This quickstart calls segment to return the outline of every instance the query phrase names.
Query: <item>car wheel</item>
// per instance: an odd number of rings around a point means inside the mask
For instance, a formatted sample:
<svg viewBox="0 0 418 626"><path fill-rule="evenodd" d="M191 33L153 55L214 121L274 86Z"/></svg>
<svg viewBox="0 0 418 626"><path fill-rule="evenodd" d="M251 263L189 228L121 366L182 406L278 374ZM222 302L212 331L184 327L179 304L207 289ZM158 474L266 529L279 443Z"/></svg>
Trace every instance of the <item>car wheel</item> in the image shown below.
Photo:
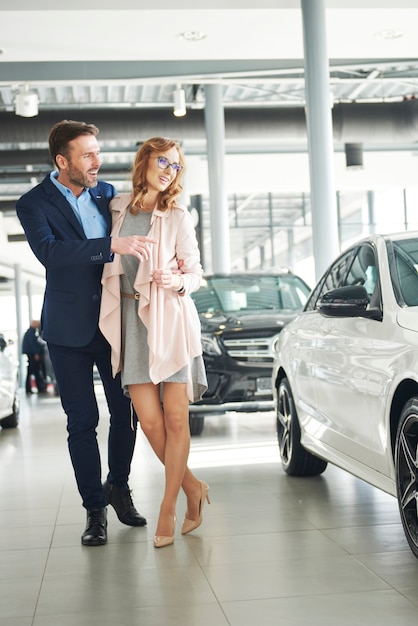
<svg viewBox="0 0 418 626"><path fill-rule="evenodd" d="M327 468L327 462L313 455L302 447L300 442L301 432L292 393L287 378L283 378L280 383L278 391L277 406L277 433L279 446L283 468L288 475L297 476L315 476L320 474Z"/></svg>
<svg viewBox="0 0 418 626"><path fill-rule="evenodd" d="M17 393L14 400L12 414L0 420L0 426L3 428L14 428L18 426L19 419L20 403Z"/></svg>
<svg viewBox="0 0 418 626"><path fill-rule="evenodd" d="M204 427L204 416L199 415L195 414L189 414L189 424L190 432L191 436L198 436L202 434Z"/></svg>
<svg viewBox="0 0 418 626"><path fill-rule="evenodd" d="M400 417L396 438L395 449L395 458L396 478L397 496L401 519L407 540L414 555L418 558L418 514L417 510L418 492L417 484L418 464L418 398L413 398L405 404Z"/></svg>

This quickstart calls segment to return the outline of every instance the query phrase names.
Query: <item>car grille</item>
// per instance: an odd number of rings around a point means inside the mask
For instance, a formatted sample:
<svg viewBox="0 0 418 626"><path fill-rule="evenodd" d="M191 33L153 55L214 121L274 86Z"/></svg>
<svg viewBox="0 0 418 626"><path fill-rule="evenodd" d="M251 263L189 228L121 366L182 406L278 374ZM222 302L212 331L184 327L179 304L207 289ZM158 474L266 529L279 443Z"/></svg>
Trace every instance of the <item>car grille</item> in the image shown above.
<svg viewBox="0 0 418 626"><path fill-rule="evenodd" d="M234 359L239 361L260 363L258 362L273 363L273 347L276 340L277 340L278 334L274 334L266 337L250 338L244 338L224 339L224 344L229 356Z"/></svg>

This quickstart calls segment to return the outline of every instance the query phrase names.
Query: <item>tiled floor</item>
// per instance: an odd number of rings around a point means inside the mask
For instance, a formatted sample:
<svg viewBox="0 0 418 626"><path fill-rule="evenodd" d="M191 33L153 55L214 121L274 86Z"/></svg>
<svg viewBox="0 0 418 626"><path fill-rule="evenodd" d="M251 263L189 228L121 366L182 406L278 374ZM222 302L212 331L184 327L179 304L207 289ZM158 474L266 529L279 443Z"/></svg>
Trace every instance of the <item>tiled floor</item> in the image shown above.
<svg viewBox="0 0 418 626"><path fill-rule="evenodd" d="M86 548L79 545L85 517L76 489L67 451L64 418L57 397L21 398L23 402L20 428L0 431L0 626L306 626L410 626L418 622L418 564L404 540L395 499L330 466L321 477L313 479L289 479L279 464L273 413L208 418L203 436L192 439L191 465L199 477L209 483L212 504L205 507L204 524L190 536L182 537L179 529L185 506L184 496L179 499L177 533L174 546L156 550L152 542L163 482L162 470L141 434L138 439L131 480L135 503L148 520L147 528L128 528L118 521L113 510L109 510L109 544L103 547ZM100 437L105 465L107 418L102 392L98 386L102 415Z"/></svg>

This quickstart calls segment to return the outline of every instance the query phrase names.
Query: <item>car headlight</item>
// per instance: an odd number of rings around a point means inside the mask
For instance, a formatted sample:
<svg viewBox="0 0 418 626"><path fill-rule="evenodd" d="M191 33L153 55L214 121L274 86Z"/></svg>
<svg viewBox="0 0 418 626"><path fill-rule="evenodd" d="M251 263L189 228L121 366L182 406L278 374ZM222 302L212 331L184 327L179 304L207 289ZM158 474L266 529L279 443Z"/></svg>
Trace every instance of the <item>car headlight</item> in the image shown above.
<svg viewBox="0 0 418 626"><path fill-rule="evenodd" d="M201 334L201 340L203 352L209 355L221 355L222 353L217 338L211 335L205 334Z"/></svg>
<svg viewBox="0 0 418 626"><path fill-rule="evenodd" d="M279 342L280 336L278 333L271 338L270 349L270 351L273 356L277 353L279 346Z"/></svg>

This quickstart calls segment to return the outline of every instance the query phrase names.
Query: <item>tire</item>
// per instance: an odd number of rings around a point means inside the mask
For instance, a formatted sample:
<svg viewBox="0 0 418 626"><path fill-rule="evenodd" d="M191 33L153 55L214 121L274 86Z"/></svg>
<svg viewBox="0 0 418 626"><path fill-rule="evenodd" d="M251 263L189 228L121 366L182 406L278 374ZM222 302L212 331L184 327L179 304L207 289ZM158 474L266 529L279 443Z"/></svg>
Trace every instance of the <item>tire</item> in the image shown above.
<svg viewBox="0 0 418 626"><path fill-rule="evenodd" d="M406 538L414 555L418 558L418 516L417 509L418 489L417 484L418 462L418 398L416 397L408 401L401 412L395 443L395 464L397 497L400 514Z"/></svg>
<svg viewBox="0 0 418 626"><path fill-rule="evenodd" d="M191 413L190 415L189 413L189 424L190 432L191 436L198 436L202 434L204 427L204 416L198 415L200 414L195 414Z"/></svg>
<svg viewBox="0 0 418 626"><path fill-rule="evenodd" d="M8 416L0 420L0 426L3 428L14 428L18 426L19 420L20 403L18 395L16 393L14 400L13 407L11 415Z"/></svg>
<svg viewBox="0 0 418 626"><path fill-rule="evenodd" d="M304 449L300 442L301 432L297 414L290 386L287 378L283 378L280 383L278 392L276 412L277 420L277 431L278 441L282 463L285 472L291 476L317 476L324 472L327 466L327 462Z"/></svg>

